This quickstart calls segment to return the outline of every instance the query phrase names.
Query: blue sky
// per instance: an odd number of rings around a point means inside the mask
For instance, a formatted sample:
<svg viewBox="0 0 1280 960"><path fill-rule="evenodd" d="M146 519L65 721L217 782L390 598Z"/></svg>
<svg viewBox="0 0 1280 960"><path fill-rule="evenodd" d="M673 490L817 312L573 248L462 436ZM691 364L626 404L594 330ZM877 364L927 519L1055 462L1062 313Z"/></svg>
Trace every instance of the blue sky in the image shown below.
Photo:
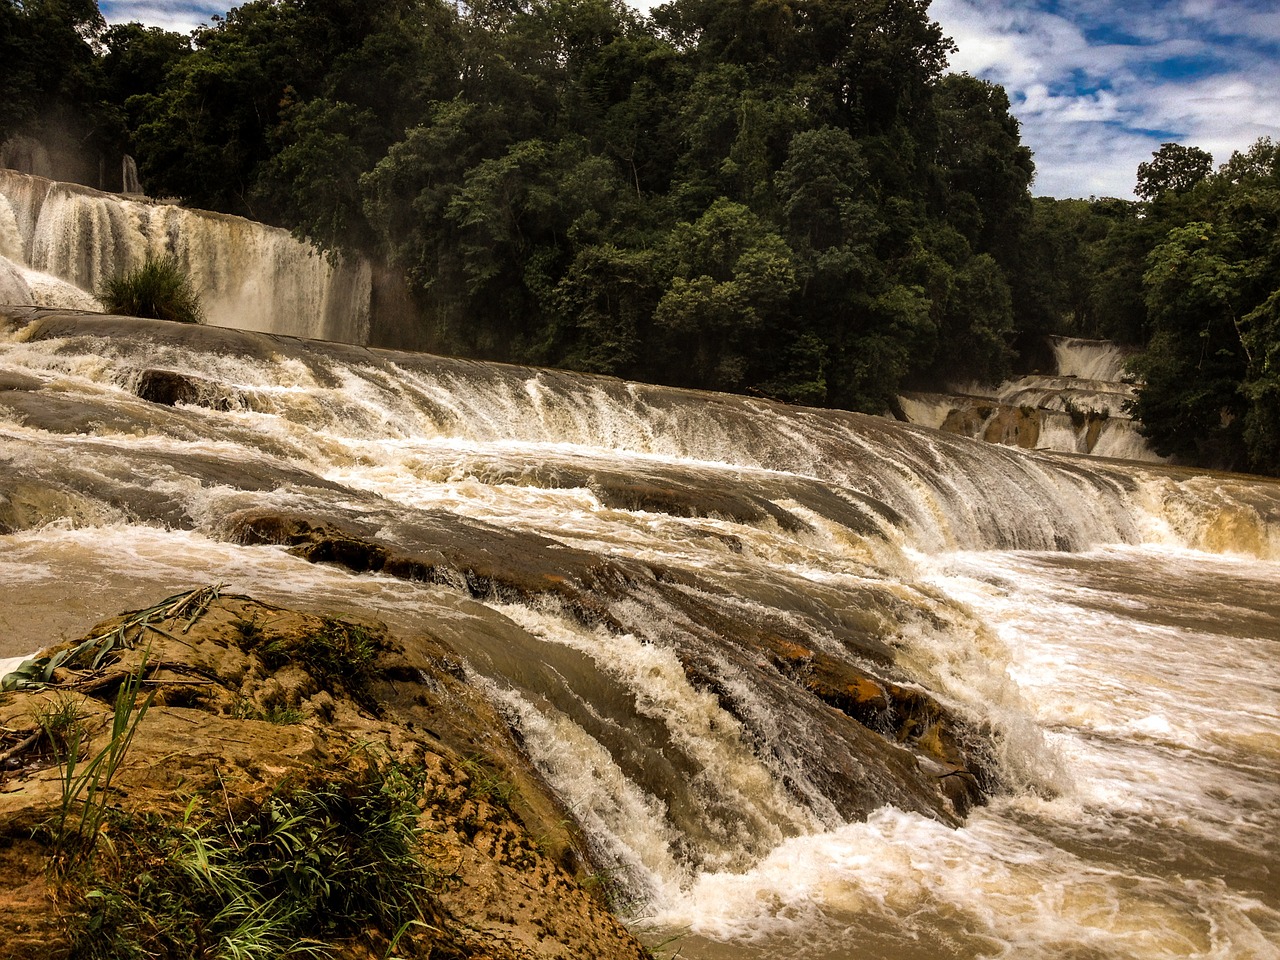
<svg viewBox="0 0 1280 960"><path fill-rule="evenodd" d="M1008 92L1026 144L1036 153L1037 177L1032 191L1043 196L1132 196L1137 166L1164 142L1173 141L1206 149L1221 163L1262 136L1280 137L1280 0L933 0L929 11L960 48L951 58L952 67L1002 84ZM231 3L195 0L102 0L99 7L110 22L138 21L184 32L227 10ZM629 0L644 9L648 0Z"/></svg>
<svg viewBox="0 0 1280 960"><path fill-rule="evenodd" d="M1173 141L1208 150L1220 164L1264 135L1280 139L1280 4L1275 0L932 0L931 13L960 48L951 58L951 66L1002 84L1008 92L1026 144L1036 152L1037 176L1034 193L1055 196L1131 196L1138 165L1164 142Z"/></svg>

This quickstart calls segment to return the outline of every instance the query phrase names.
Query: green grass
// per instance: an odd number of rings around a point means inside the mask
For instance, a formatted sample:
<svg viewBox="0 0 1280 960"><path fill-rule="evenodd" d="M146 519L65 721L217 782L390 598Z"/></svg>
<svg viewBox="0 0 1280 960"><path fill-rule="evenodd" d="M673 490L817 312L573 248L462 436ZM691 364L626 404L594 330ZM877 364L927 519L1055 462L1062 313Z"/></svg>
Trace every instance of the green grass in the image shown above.
<svg viewBox="0 0 1280 960"><path fill-rule="evenodd" d="M139 726L151 705L154 694L139 702L146 661L145 654L138 670L122 684L116 696L109 739L97 753L90 754L91 734L74 701L64 697L36 719L53 747L59 770L60 800L58 811L44 829L52 847L51 868L55 876L65 877L89 865L97 851L102 827L110 812L108 801L112 783L128 752Z"/></svg>
<svg viewBox="0 0 1280 960"><path fill-rule="evenodd" d="M261 710L250 700L238 697L233 703L231 709L231 715L234 719L257 720L264 721L278 725L294 725L302 723L305 717L302 711L298 708L280 704L272 705L266 711Z"/></svg>
<svg viewBox="0 0 1280 960"><path fill-rule="evenodd" d="M116 831L114 868L98 874L78 897L80 909L73 930L71 960L144 957L160 960L267 960L274 957L329 957L334 943L361 938L387 955L452 956L432 894L440 882L423 858L417 802L423 783L399 766L370 761L362 770L334 779L282 787L263 801L234 813L213 802L208 813L193 801L180 823L167 825L154 818L123 818Z"/></svg>
<svg viewBox="0 0 1280 960"><path fill-rule="evenodd" d="M377 704L367 690L375 675L375 664L382 647L380 637L362 625L334 618L325 618L319 629L309 633L268 637L265 632L247 646L261 658L267 669L277 670L288 664L296 664L312 675L320 685L330 690L343 689L363 707L375 713L379 710Z"/></svg>
<svg viewBox="0 0 1280 960"><path fill-rule="evenodd" d="M470 757L459 762L460 769L467 775L466 794L472 799L489 801L507 807L517 792L516 786L502 777L499 773L476 757Z"/></svg>
<svg viewBox="0 0 1280 960"><path fill-rule="evenodd" d="M204 316L200 298L176 258L171 255L162 257L150 257L137 269L110 278L98 293L98 298L109 313L190 323L204 323Z"/></svg>
<svg viewBox="0 0 1280 960"><path fill-rule="evenodd" d="M37 726L41 732L54 760L62 765L73 751L79 751L79 745L86 737L84 718L80 711L80 701L75 697L60 693L52 702L44 704L34 717Z"/></svg>
<svg viewBox="0 0 1280 960"><path fill-rule="evenodd" d="M92 750L93 729L80 698L53 698L35 719L61 774L61 802L36 834L50 850L50 871L68 918L69 960L262 960L332 956L345 943L362 942L382 957L461 958L460 938L448 930L435 894L442 882L425 855L420 810L426 774L360 751L340 768L282 784L266 798L198 797L180 814L126 812L113 785L152 700L141 695L148 657L120 687L104 746ZM323 679L364 685L381 648L378 636L360 625L330 618L313 634L270 641L260 629L243 631L272 665L299 662ZM261 717L281 724L301 720L298 711L277 707Z"/></svg>

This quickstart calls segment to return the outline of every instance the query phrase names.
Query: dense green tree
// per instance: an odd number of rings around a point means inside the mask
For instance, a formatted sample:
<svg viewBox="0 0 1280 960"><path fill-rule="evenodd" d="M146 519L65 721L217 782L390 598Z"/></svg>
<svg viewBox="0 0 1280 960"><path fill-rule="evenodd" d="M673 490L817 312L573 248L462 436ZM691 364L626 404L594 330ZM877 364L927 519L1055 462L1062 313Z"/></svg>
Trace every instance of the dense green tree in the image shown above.
<svg viewBox="0 0 1280 960"><path fill-rule="evenodd" d="M1134 411L1158 449L1189 462L1276 472L1280 437L1280 382L1276 368L1276 304L1280 285L1280 148L1265 138L1186 190L1177 206L1156 210L1164 233L1147 260L1144 289L1151 339L1134 368L1144 379Z"/></svg>
<svg viewBox="0 0 1280 960"><path fill-rule="evenodd" d="M488 358L555 364L668 382L757 392L790 401L884 410L903 383L1001 375L1008 367L1015 306L1028 288L1031 162L1002 90L975 78L944 74L951 45L928 15L928 0L673 0L643 18L621 0L478 0L461 6L437 0L250 0L189 39L128 24L76 41L97 92L75 94L97 125L138 155L148 188L196 204L281 224L332 252L362 252L401 270L418 299L424 344L433 349ZM0 0L5 25L41 4ZM62 40L76 33L75 1L62 0ZM35 94L25 93L9 115L26 115Z"/></svg>
<svg viewBox="0 0 1280 960"><path fill-rule="evenodd" d="M645 347L651 340L651 322L663 291L664 273L659 252L652 250L625 250L609 242L581 247L554 292L559 302L555 303L549 345L565 364L582 371L637 377L652 369L641 361Z"/></svg>
<svg viewBox="0 0 1280 960"><path fill-rule="evenodd" d="M278 123L272 134L273 152L257 171L253 195L301 234L332 250L343 247L369 248L375 240L364 214L364 199L358 182L385 144L381 142L376 115L349 103L317 98L304 103L288 102L282 107Z"/></svg>
<svg viewBox="0 0 1280 960"><path fill-rule="evenodd" d="M1024 267L1018 274L1022 324L1033 330L1089 337L1099 336L1098 323L1091 296L1098 269L1091 254L1094 246L1108 234L1107 223L1098 212L1096 203L1084 200L1056 200L1052 198L1036 198L1032 205L1030 218L1023 236L1024 253L1022 260Z"/></svg>
<svg viewBox="0 0 1280 960"><path fill-rule="evenodd" d="M938 85L939 139L938 162L946 182L943 200L949 222L965 236L975 250L993 255L1003 266L1016 264L1023 236L1031 215L1029 188L1035 171L1030 150L1021 144L1018 121L1011 115L1008 97L1000 86L963 74L946 75Z"/></svg>
<svg viewBox="0 0 1280 960"><path fill-rule="evenodd" d="M754 357L763 351L760 334L770 319L786 310L795 286L795 268L791 248L760 218L743 205L720 198L696 222L676 224L666 243L666 253L673 266L673 278L655 308L654 321L660 347L677 382L738 390L747 384Z"/></svg>
<svg viewBox="0 0 1280 960"><path fill-rule="evenodd" d="M107 186L119 176L118 142L123 129L119 108L107 103L97 44L105 25L94 0L0 0L0 145L18 136L40 146L30 156L52 164L49 174L98 186Z"/></svg>
<svg viewBox="0 0 1280 960"><path fill-rule="evenodd" d="M1144 383L1134 410L1159 453L1193 461L1234 465L1233 451L1239 448L1243 399L1239 391L1246 364L1238 330L1241 286L1238 239L1233 231L1220 229L1207 222L1195 222L1173 229L1151 254L1145 281L1150 322L1156 332L1136 368Z"/></svg>
<svg viewBox="0 0 1280 960"><path fill-rule="evenodd" d="M141 108L148 95L164 85L170 68L192 51L190 39L180 34L135 23L111 25L100 36L101 100L98 109L105 131L121 152L134 153L135 149L130 133L141 119Z"/></svg>
<svg viewBox="0 0 1280 960"><path fill-rule="evenodd" d="M1280 475L1280 283L1276 290L1241 320L1242 342L1248 360L1248 376L1243 386L1244 397L1248 405L1244 434L1251 469L1274 475Z"/></svg>
<svg viewBox="0 0 1280 960"><path fill-rule="evenodd" d="M432 100L449 95L456 68L448 51L450 17L430 0L251 0L195 35L196 51L172 66L161 88L139 99L140 119L134 131L144 178L150 186L198 205L297 227L323 244L336 241L324 226L349 221L354 206L343 192L332 193L345 212L330 218L302 199L309 192L284 182L307 166L302 156L331 154L349 162L353 150L365 150L364 170L403 132L403 126ZM280 151L292 151L293 157L273 164ZM328 100L328 105L306 106L316 99ZM321 143L326 136L345 142Z"/></svg>
<svg viewBox="0 0 1280 960"><path fill-rule="evenodd" d="M0 0L0 121L0 142L18 131L45 136L56 124L75 124L77 133L93 121L82 109L94 101L102 83L92 42L106 26L94 0Z"/></svg>
<svg viewBox="0 0 1280 960"><path fill-rule="evenodd" d="M1153 160L1139 164L1135 194L1143 200L1154 201L1167 195L1185 195L1210 175L1213 170L1213 156L1197 147L1188 147L1175 143L1165 143L1153 156Z"/></svg>

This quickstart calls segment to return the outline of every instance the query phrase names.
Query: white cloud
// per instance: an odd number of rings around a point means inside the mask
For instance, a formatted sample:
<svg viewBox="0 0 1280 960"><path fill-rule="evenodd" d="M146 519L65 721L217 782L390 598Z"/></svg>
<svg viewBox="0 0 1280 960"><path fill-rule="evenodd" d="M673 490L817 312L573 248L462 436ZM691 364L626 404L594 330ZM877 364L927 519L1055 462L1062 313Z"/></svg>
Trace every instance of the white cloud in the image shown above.
<svg viewBox="0 0 1280 960"><path fill-rule="evenodd" d="M198 0L101 0L100 9L108 23L140 22L148 26L157 26L167 30L183 33L188 33L202 24L207 24L212 16L225 14L235 3L205 2Z"/></svg>
<svg viewBox="0 0 1280 960"><path fill-rule="evenodd" d="M935 0L929 12L961 48L952 58L953 67L1005 85L1022 128L1024 142L1035 152L1038 173L1034 192L1058 196L1132 196L1137 166L1168 139L1199 146L1223 163L1234 149L1247 149L1259 136L1280 136L1276 91L1280 89L1280 57L1275 48L1280 28L1272 0L1184 0L1176 4L1152 0L1117 5L1109 0L1062 0L1052 13L1019 0Z"/></svg>

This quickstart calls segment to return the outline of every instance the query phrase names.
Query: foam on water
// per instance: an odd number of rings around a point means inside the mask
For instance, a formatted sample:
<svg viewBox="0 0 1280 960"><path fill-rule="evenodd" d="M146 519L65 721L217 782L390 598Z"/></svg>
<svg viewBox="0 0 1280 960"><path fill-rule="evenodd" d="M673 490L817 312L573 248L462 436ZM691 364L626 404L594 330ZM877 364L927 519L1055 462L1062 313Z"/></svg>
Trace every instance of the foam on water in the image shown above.
<svg viewBox="0 0 1280 960"><path fill-rule="evenodd" d="M674 649L629 636L616 636L601 629L589 630L558 616L525 606L504 606L499 610L538 639L576 649L595 659L602 669L618 678L634 695L639 712L665 724L674 743L697 761L704 772L704 788L728 799L746 820L742 827L751 837L738 839L737 846L774 845L790 832L819 825L813 814L785 794L777 771L769 769L750 747L739 722L722 708L711 691L694 689Z"/></svg>
<svg viewBox="0 0 1280 960"><path fill-rule="evenodd" d="M934 585L971 608L1001 636L1010 656L1008 671L1069 772L1052 795L1017 790L976 813L957 831L920 817L885 808L865 822L786 841L748 872L706 872L659 904L651 921L662 931L687 931L692 955L727 956L714 943L739 943L742 957L841 957L857 942L861 955L903 957L1275 958L1280 955L1280 898L1274 870L1280 850L1275 812L1280 799L1280 664L1275 654L1280 630L1280 600L1259 612L1256 597L1280 581L1278 565L1172 551L1128 548L1068 558L1019 554L964 554L926 560ZM1192 595L1169 618L1167 594L1190 585L1219 599L1207 612ZM1164 584L1144 600L1141 583Z"/></svg>
<svg viewBox="0 0 1280 960"><path fill-rule="evenodd" d="M93 322L69 323L58 338L0 337L0 370L14 386L0 396L0 453L18 531L0 537L0 625L13 657L54 636L75 636L100 618L206 582L309 609L353 611L471 641L473 671L490 655L492 695L518 726L532 757L586 827L634 909L666 932L694 931L682 956L845 958L853 942L870 957L1001 956L1058 958L1275 957L1280 918L1275 872L1279 770L1280 487L1267 481L1019 453L871 418L573 375L258 338L243 352L178 345L178 336L96 335ZM849 637L872 637L902 676L992 735L1006 791L958 830L901 810L882 809L864 823L845 824L802 754L818 704L771 701L753 683L769 665L734 659L678 605L689 597L728 622L769 623L832 655L861 656ZM628 569L626 590L610 600L617 629L587 627L551 602L523 605L306 562L277 548L237 546L217 539L228 514L252 506L371 520L382 536L445 515L527 537L534 550L574 548ZM134 397L140 369L185 371L221 392L219 404L164 407ZM692 682L682 653L716 668L714 693ZM636 774L658 769L693 776L655 785ZM693 837L703 806L717 808L704 837ZM647 492L632 503L616 492L630 481ZM527 669L546 689L505 681ZM597 689L564 690L572 673ZM645 585L671 572L666 594ZM691 833L676 829L677 801Z"/></svg>
<svg viewBox="0 0 1280 960"><path fill-rule="evenodd" d="M859 956L905 958L947 957L1092 958L1199 958L1268 960L1280 954L1271 938L1277 914L1211 880L1159 880L1135 871L1100 866L997 816L1001 810L980 813L966 827L953 831L926 819L885 808L867 820L829 833L790 840L747 874L705 874L685 896L656 913L651 922L658 928L684 931L693 938L681 955L764 957L846 958L855 944ZM735 944L731 952L709 948L699 940Z"/></svg>

